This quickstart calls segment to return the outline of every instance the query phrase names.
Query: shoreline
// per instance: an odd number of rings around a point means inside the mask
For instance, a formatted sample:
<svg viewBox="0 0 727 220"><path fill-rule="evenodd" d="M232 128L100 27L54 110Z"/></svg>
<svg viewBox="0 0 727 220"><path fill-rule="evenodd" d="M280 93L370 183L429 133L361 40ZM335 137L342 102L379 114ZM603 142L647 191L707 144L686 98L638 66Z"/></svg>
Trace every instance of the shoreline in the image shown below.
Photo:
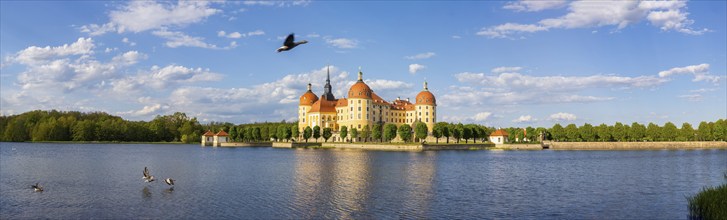
<svg viewBox="0 0 727 220"><path fill-rule="evenodd" d="M727 149L727 142L723 141L694 141L690 142L545 142L551 150L678 150L701 149Z"/></svg>

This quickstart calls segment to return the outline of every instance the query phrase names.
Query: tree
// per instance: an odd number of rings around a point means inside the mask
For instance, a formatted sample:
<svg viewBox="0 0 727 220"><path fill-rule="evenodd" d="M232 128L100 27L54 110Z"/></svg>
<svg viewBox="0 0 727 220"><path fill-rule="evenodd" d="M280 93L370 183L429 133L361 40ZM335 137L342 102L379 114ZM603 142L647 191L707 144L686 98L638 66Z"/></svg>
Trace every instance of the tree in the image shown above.
<svg viewBox="0 0 727 220"><path fill-rule="evenodd" d="M594 128L598 140L602 142L610 141L611 139L611 133L608 125L607 125L603 123Z"/></svg>
<svg viewBox="0 0 727 220"><path fill-rule="evenodd" d="M443 126L442 122L438 123L437 123L434 125L432 134L435 138L436 139L436 143L438 143L438 139L442 137L443 135L443 129L446 125L445 123Z"/></svg>
<svg viewBox="0 0 727 220"><path fill-rule="evenodd" d="M299 126L296 122L295 124L291 126L290 131L291 129L291 137L297 142L300 135Z"/></svg>
<svg viewBox="0 0 727 220"><path fill-rule="evenodd" d="M722 141L727 140L727 126L724 121L725 120L721 119L711 124L713 124L712 127L712 132L713 140L716 141Z"/></svg>
<svg viewBox="0 0 727 220"><path fill-rule="evenodd" d="M340 138L342 138L344 142L347 142L346 139L348 135L348 131L347 126L341 126L340 129L339 134Z"/></svg>
<svg viewBox="0 0 727 220"><path fill-rule="evenodd" d="M694 141L696 134L691 124L686 122L684 123L683 123L679 132L678 138L677 139L681 141Z"/></svg>
<svg viewBox="0 0 727 220"><path fill-rule="evenodd" d="M397 136L397 126L394 124L385 124L384 129L384 138L385 140L390 142L392 140Z"/></svg>
<svg viewBox="0 0 727 220"><path fill-rule="evenodd" d="M364 142L366 142L370 136L371 133L369 125L366 125L362 130L361 134L360 134L362 139L363 137Z"/></svg>
<svg viewBox="0 0 727 220"><path fill-rule="evenodd" d="M565 140L565 132L563 127L558 123L556 123L550 130L550 132L553 137L556 141L560 141Z"/></svg>
<svg viewBox="0 0 727 220"><path fill-rule="evenodd" d="M331 128L324 128L322 134L323 139L324 137L324 142L328 142L326 141L332 136L332 132Z"/></svg>
<svg viewBox="0 0 727 220"><path fill-rule="evenodd" d="M468 143L468 139L472 138L472 130L468 127L463 126L461 129L462 129L462 138L465 139L466 143Z"/></svg>
<svg viewBox="0 0 727 220"><path fill-rule="evenodd" d="M571 123L572 124L569 124L564 128L566 136L569 142L570 141L581 141L580 134L578 131L578 127L577 129L576 125Z"/></svg>
<svg viewBox="0 0 727 220"><path fill-rule="evenodd" d="M10 120L10 121L6 127L4 134L4 139L8 141L17 142L21 142L30 140L30 136L25 126L25 120L17 118L15 118Z"/></svg>
<svg viewBox="0 0 727 220"><path fill-rule="evenodd" d="M672 123L671 122L667 122L661 130L661 137L662 137L664 141L672 141L676 140L677 135L679 131L676 126Z"/></svg>
<svg viewBox="0 0 727 220"><path fill-rule="evenodd" d="M529 126L525 128L526 134L525 132L525 137L531 142L536 141L538 135L535 129Z"/></svg>
<svg viewBox="0 0 727 220"><path fill-rule="evenodd" d="M316 141L316 143L321 136L321 128L317 125L313 127L313 137Z"/></svg>
<svg viewBox="0 0 727 220"><path fill-rule="evenodd" d="M353 142L358 142L359 133L357 129L358 128L352 128L350 133L352 134L350 134L352 141Z"/></svg>
<svg viewBox="0 0 727 220"><path fill-rule="evenodd" d="M234 126L229 129L230 131L229 133L231 140L235 141L237 140L239 136L238 135L237 128Z"/></svg>
<svg viewBox="0 0 727 220"><path fill-rule="evenodd" d="M624 126L621 122L616 122L613 127L612 131L612 135L615 141L626 141L625 136L626 138L626 132L627 132Z"/></svg>
<svg viewBox="0 0 727 220"><path fill-rule="evenodd" d="M303 136L304 140L305 138L306 143L307 143L309 138L310 138L312 134L312 130L310 126L306 126L306 128L304 129Z"/></svg>
<svg viewBox="0 0 727 220"><path fill-rule="evenodd" d="M426 124L422 122L418 122L416 123L415 132L415 136L421 141L419 142L424 142L424 141L428 135L428 128Z"/></svg>
<svg viewBox="0 0 727 220"><path fill-rule="evenodd" d="M382 136L382 127L381 123L377 123L373 125L372 133L373 139L378 140L376 141L381 141Z"/></svg>
<svg viewBox="0 0 727 220"><path fill-rule="evenodd" d="M659 126L653 123L649 123L646 129L646 139L652 141L658 141L660 138Z"/></svg>
<svg viewBox="0 0 727 220"><path fill-rule="evenodd" d="M703 141L711 141L712 139L712 129L709 123L703 121L699 124L697 132L698 136L698 140Z"/></svg>
<svg viewBox="0 0 727 220"><path fill-rule="evenodd" d="M410 128L412 127L407 124L402 124L398 129L398 134L402 141L407 142L411 139L412 134L411 133L412 129Z"/></svg>
<svg viewBox="0 0 727 220"><path fill-rule="evenodd" d="M596 139L596 133L592 125L588 123L586 123L578 129L581 137L583 140L588 142L595 141Z"/></svg>
<svg viewBox="0 0 727 220"><path fill-rule="evenodd" d="M442 129L442 136L446 137L446 143L449 143L449 138L451 135L451 126L445 122L440 122L437 124L441 123Z"/></svg>
<svg viewBox="0 0 727 220"><path fill-rule="evenodd" d="M280 141L283 139L284 139L286 131L288 131L288 130L287 126L281 125L279 125L276 130L276 136L279 142Z"/></svg>
<svg viewBox="0 0 727 220"><path fill-rule="evenodd" d="M87 120L83 120L75 124L72 130L73 135L73 141L92 141L96 140L95 131L96 124L94 122Z"/></svg>
<svg viewBox="0 0 727 220"><path fill-rule="evenodd" d="M255 140L255 138L253 134L255 129L252 127L246 127L245 130L245 136L249 142L251 142Z"/></svg>
<svg viewBox="0 0 727 220"><path fill-rule="evenodd" d="M633 122L629 131L629 135L633 141L642 141L646 135L646 127L643 125L636 122Z"/></svg>
<svg viewBox="0 0 727 220"><path fill-rule="evenodd" d="M261 128L259 127L255 127L252 133L252 136L255 141L260 141L262 137L261 132Z"/></svg>
<svg viewBox="0 0 727 220"><path fill-rule="evenodd" d="M451 127L452 133L453 138L455 138L456 142L459 143L459 141L462 136L463 127L461 123L458 124Z"/></svg>

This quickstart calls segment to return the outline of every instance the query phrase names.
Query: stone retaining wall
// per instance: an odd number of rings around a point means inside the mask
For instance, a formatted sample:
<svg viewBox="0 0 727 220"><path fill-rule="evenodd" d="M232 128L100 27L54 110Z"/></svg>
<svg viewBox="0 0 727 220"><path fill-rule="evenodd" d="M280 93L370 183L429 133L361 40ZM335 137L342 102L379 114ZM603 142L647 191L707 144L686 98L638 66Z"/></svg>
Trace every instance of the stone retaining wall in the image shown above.
<svg viewBox="0 0 727 220"><path fill-rule="evenodd" d="M538 144L503 144L501 145L496 145L496 148L500 149L513 150L541 150L543 149L542 145Z"/></svg>
<svg viewBox="0 0 727 220"><path fill-rule="evenodd" d="M220 147L270 147L271 145L272 144L268 142L262 143L251 143L233 142L228 142L224 143L220 143Z"/></svg>
<svg viewBox="0 0 727 220"><path fill-rule="evenodd" d="M727 142L723 141L706 141L702 142L548 142L550 149L557 150L632 150L665 149L703 149L707 148L712 149L727 149Z"/></svg>

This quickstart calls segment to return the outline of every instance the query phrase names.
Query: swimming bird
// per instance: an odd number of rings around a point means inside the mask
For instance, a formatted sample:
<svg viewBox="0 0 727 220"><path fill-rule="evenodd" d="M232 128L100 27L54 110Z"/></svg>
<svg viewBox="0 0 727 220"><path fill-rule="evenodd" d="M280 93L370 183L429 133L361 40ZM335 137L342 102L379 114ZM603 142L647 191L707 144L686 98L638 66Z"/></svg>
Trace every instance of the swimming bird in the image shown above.
<svg viewBox="0 0 727 220"><path fill-rule="evenodd" d="M301 41L297 42L294 42L294 35L295 34L291 33L286 38L282 46L281 47L277 49L277 52L287 51L290 50L299 45L302 44L308 43L308 41L306 40Z"/></svg>
<svg viewBox="0 0 727 220"><path fill-rule="evenodd" d="M37 184L31 186L34 190L36 192L43 192L43 190L42 186L39 185L39 183L35 183Z"/></svg>
<svg viewBox="0 0 727 220"><path fill-rule="evenodd" d="M170 178L166 178L165 181L165 183L171 186L174 186L174 180Z"/></svg>
<svg viewBox="0 0 727 220"><path fill-rule="evenodd" d="M154 176L150 175L149 172L148 168L146 167L144 168L143 177L142 177L145 181L146 182L153 182L154 180Z"/></svg>

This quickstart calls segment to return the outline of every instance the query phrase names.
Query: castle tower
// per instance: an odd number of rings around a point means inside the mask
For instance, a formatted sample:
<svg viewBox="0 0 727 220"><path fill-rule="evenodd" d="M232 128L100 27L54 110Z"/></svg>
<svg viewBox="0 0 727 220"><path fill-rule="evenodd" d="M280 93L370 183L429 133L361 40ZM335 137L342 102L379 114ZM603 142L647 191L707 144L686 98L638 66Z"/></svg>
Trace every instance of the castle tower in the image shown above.
<svg viewBox="0 0 727 220"><path fill-rule="evenodd" d="M433 94L428 90L428 86L425 80L423 84L423 89L416 97L415 104L415 108L416 112L415 112L417 120L421 121L427 125L429 132L433 131L434 124L436 123L436 100Z"/></svg>

